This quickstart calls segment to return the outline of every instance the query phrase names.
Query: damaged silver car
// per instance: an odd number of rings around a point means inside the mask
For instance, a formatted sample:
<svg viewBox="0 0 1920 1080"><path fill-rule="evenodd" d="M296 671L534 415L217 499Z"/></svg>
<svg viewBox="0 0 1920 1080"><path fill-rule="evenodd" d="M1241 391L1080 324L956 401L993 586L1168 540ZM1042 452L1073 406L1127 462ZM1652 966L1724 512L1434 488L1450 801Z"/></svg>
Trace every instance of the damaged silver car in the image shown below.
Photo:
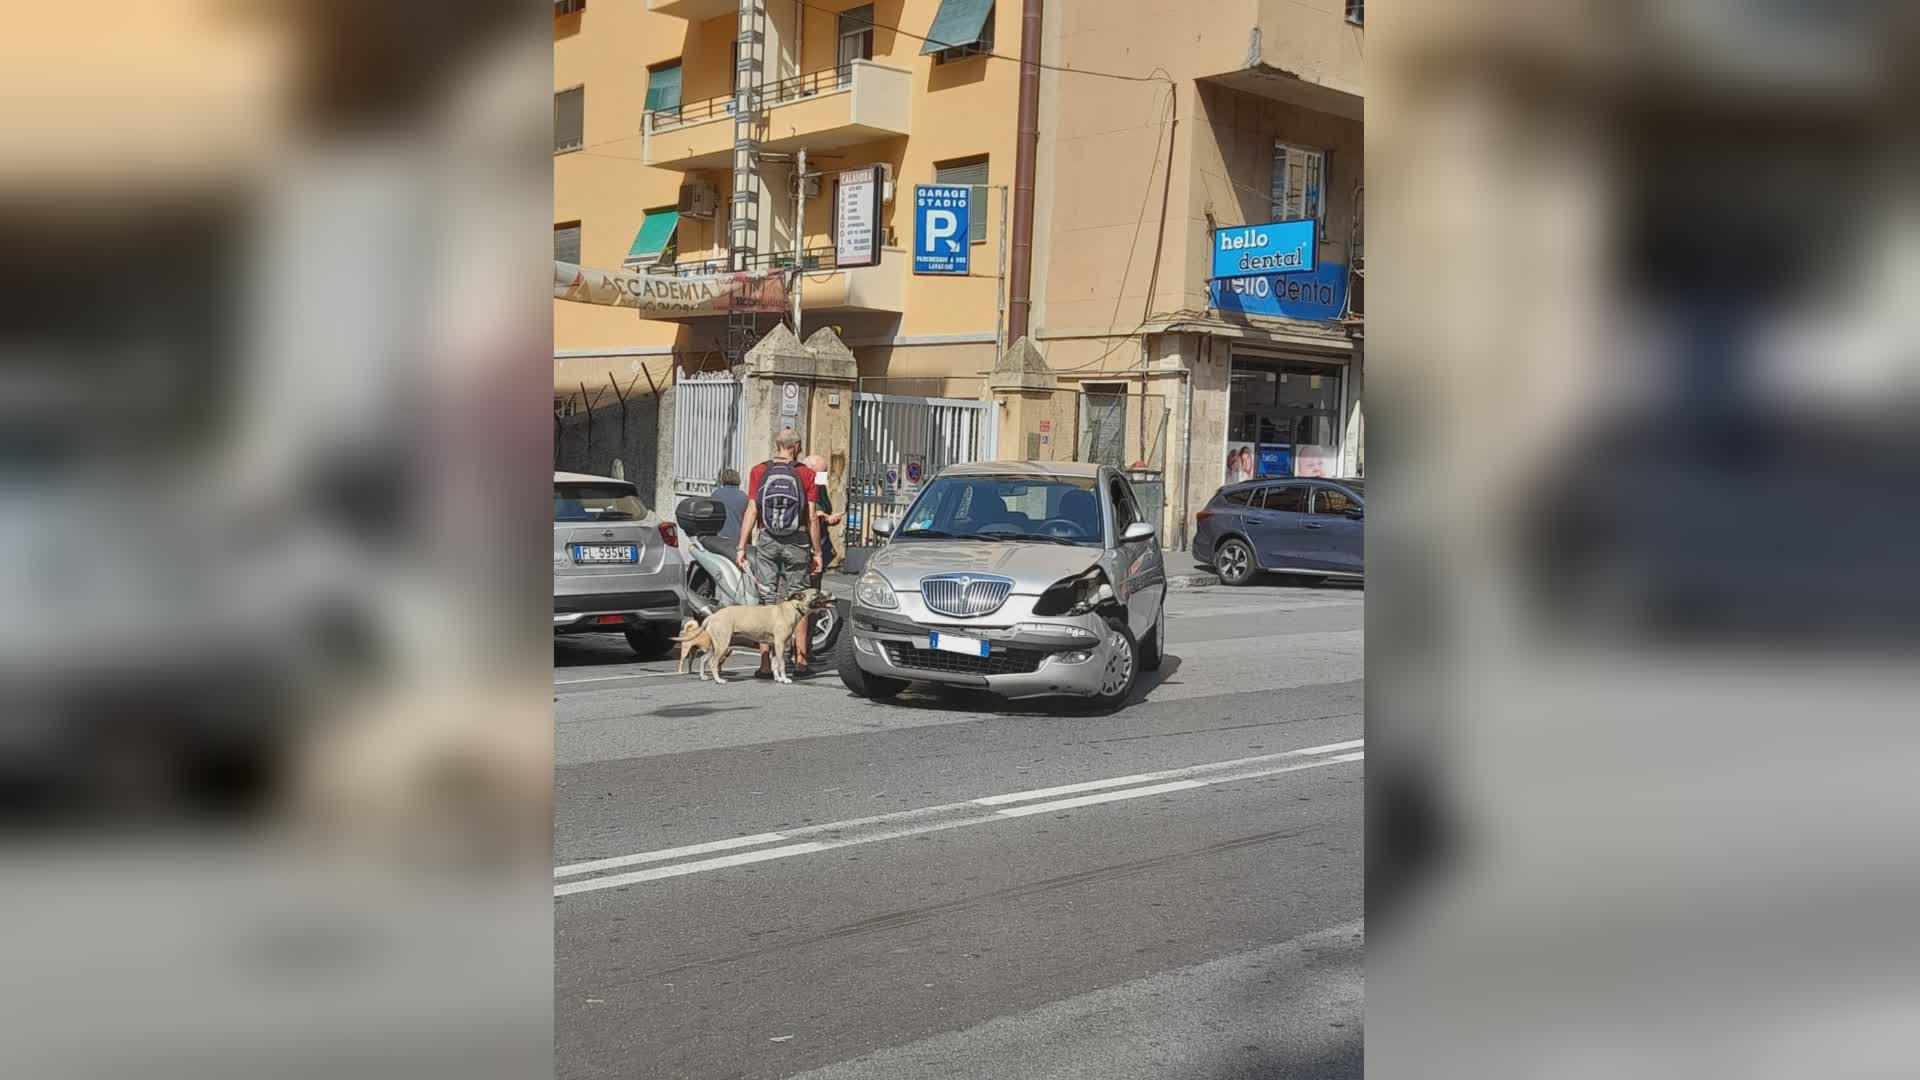
<svg viewBox="0 0 1920 1080"><path fill-rule="evenodd" d="M862 698L889 699L914 681L982 689L1010 699L1054 695L1080 696L1109 709L1125 704L1141 671L1160 667L1165 643L1166 572L1154 524L1144 520L1131 484L1118 469L1088 463L982 463L949 467L928 484L900 521L878 526L891 539L869 562L855 589L837 667L846 686Z"/></svg>

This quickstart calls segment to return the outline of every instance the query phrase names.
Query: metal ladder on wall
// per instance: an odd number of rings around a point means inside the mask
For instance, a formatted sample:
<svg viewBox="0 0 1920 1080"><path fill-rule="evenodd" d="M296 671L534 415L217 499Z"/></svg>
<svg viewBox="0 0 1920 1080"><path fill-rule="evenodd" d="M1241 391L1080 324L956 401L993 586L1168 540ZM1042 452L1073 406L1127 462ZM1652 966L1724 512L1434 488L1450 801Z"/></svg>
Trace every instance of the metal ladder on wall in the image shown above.
<svg viewBox="0 0 1920 1080"><path fill-rule="evenodd" d="M759 252L761 185L755 137L760 119L766 67L766 0L738 0L738 64L734 104L733 183L729 212L729 268L736 272L748 270L753 257ZM730 311L724 346L729 366L738 366L758 339L759 318L753 311Z"/></svg>

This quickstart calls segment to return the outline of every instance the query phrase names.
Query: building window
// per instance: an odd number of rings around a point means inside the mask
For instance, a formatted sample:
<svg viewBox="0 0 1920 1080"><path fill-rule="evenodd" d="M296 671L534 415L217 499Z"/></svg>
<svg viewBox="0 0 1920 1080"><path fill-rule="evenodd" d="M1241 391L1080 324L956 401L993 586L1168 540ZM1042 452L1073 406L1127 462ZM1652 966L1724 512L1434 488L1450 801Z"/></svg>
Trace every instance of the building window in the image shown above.
<svg viewBox="0 0 1920 1080"><path fill-rule="evenodd" d="M1346 7L1346 20L1356 25L1364 25L1364 0L1347 0Z"/></svg>
<svg viewBox="0 0 1920 1080"><path fill-rule="evenodd" d="M581 261L581 223L576 221L554 225L554 257L556 261L571 263L578 265Z"/></svg>
<svg viewBox="0 0 1920 1080"><path fill-rule="evenodd" d="M1311 219L1325 224L1325 151L1276 141L1273 158L1273 172L1271 184L1271 208L1273 220L1279 221Z"/></svg>
<svg viewBox="0 0 1920 1080"><path fill-rule="evenodd" d="M840 70L839 77L841 85L846 85L851 79L850 65L857 60L869 60L873 59L874 35L874 6L869 4L847 10L838 15L839 38L837 64Z"/></svg>
<svg viewBox="0 0 1920 1080"><path fill-rule="evenodd" d="M584 142L584 87L574 87L554 94L554 153L580 149Z"/></svg>
<svg viewBox="0 0 1920 1080"><path fill-rule="evenodd" d="M586 7L586 0L555 0L554 6L555 16L567 16L582 13Z"/></svg>
<svg viewBox="0 0 1920 1080"><path fill-rule="evenodd" d="M986 239L988 194L989 162L986 156L935 164L935 182L940 184L969 185L973 188L972 208L969 239L973 243L984 243Z"/></svg>
<svg viewBox="0 0 1920 1080"><path fill-rule="evenodd" d="M921 51L923 55L932 55L939 64L989 54L993 51L995 6L994 0L943 0L928 33L928 38Z"/></svg>
<svg viewBox="0 0 1920 1080"><path fill-rule="evenodd" d="M681 104L682 70L679 60L649 68L645 107L645 112L678 112Z"/></svg>

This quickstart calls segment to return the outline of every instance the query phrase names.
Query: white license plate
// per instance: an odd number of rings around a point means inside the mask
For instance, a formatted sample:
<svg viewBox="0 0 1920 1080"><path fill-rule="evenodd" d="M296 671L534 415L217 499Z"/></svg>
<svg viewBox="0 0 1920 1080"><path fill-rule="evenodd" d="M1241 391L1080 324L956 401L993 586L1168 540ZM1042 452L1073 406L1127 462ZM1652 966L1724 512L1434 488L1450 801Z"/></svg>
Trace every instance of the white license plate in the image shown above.
<svg viewBox="0 0 1920 1080"><path fill-rule="evenodd" d="M633 545L584 544L575 546L575 557L577 562L582 564L597 563L637 563L637 547Z"/></svg>
<svg viewBox="0 0 1920 1080"><path fill-rule="evenodd" d="M989 642L978 639L934 632L930 634L931 645L934 650L945 651L976 657L987 657L989 653Z"/></svg>

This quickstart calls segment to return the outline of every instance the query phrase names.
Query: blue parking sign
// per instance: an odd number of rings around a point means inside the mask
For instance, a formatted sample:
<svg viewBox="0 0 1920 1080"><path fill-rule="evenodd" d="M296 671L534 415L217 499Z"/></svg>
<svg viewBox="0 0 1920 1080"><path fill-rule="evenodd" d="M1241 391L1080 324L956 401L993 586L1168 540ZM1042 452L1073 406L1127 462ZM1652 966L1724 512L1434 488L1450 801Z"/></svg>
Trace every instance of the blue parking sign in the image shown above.
<svg viewBox="0 0 1920 1080"><path fill-rule="evenodd" d="M921 184L915 188L915 242L913 268L915 274L965 275L970 273L971 185Z"/></svg>

